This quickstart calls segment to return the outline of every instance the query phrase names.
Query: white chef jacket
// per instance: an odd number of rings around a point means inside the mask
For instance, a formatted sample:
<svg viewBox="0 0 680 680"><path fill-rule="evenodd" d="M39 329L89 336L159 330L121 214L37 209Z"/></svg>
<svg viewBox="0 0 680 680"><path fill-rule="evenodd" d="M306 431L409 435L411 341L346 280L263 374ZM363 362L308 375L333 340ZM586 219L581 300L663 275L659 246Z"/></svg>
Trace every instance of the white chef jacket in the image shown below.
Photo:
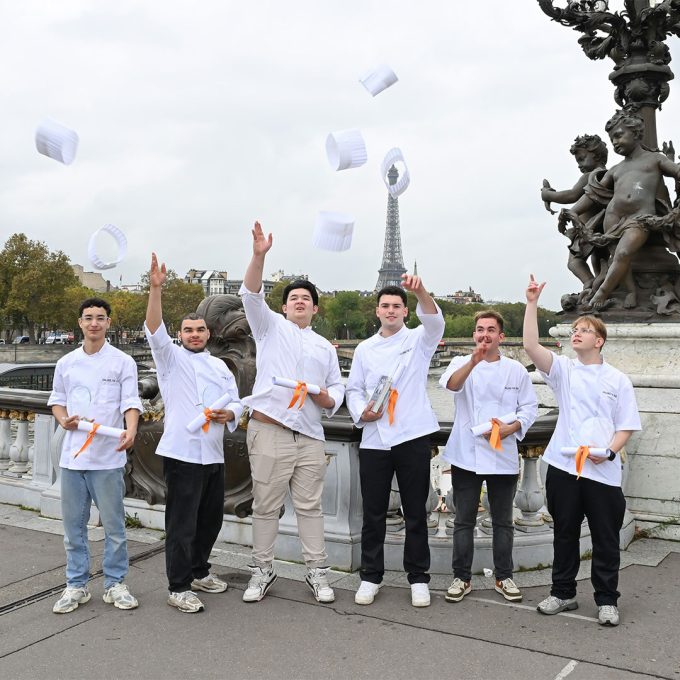
<svg viewBox="0 0 680 680"><path fill-rule="evenodd" d="M133 358L105 342L100 350L93 354L87 354L81 346L59 359L55 368L52 392L48 401L48 406L57 405L65 407L69 415L77 415L90 419L101 425L125 429L123 414L129 409L144 410L138 394L137 368ZM59 466L74 470L86 470L113 469L125 466L127 458L125 450L118 452L119 439L96 434L88 448L75 457L87 439L88 433L80 430L67 430L63 443Z"/></svg>
<svg viewBox="0 0 680 680"><path fill-rule="evenodd" d="M522 440L537 417L537 398L528 373L521 363L501 355L499 360L491 362L483 360L476 365L459 390L453 390L456 412L453 426L443 456L445 460L455 466L481 474L519 474L519 463L517 442ZM471 431L471 427L509 413L516 413L521 429L501 440L502 451L495 451L483 435L475 436ZM439 381L441 386L445 388L451 375L471 360L470 355L462 357L454 357Z"/></svg>
<svg viewBox="0 0 680 680"><path fill-rule="evenodd" d="M632 383L627 376L604 361L600 364L583 364L579 360L553 354L552 365L548 374L541 372L547 384L554 392L559 409L557 425L543 456L544 461L576 476L575 456L561 454L561 447L576 447L592 443L579 441L581 425L588 419L596 417L608 420L614 432L625 430L641 430L641 424ZM621 463L618 457L613 461L605 461L596 465L589 460L585 461L582 476L611 486L621 486ZM607 448L611 442L594 442Z"/></svg>
<svg viewBox="0 0 680 680"><path fill-rule="evenodd" d="M247 320L256 343L256 363L257 373L252 395L243 400L249 407L266 415L293 430L315 439L325 440L321 421L322 411L331 417L341 405L344 397L345 389L341 381L341 375L336 351L330 342L312 330L309 326L303 329L268 307L264 299L263 288L257 294L250 291L242 284L240 291ZM289 410L289 405L293 396L293 390L271 384L274 376L314 384L326 389L335 403L332 409L322 409L308 396L301 409L298 402Z"/></svg>
<svg viewBox="0 0 680 680"><path fill-rule="evenodd" d="M438 431L439 424L426 391L428 372L431 359L444 332L445 322L439 306L436 314L425 314L418 303L416 314L423 324L415 329L409 329L405 326L392 336L385 337L378 333L359 344L354 354L346 391L348 409L357 427L363 428L361 448L381 450L388 450L401 443ZM386 407L380 420L369 422L361 422L361 416L382 376L394 376L392 388L397 389L398 397L394 412L394 423L390 425Z"/></svg>
<svg viewBox="0 0 680 680"><path fill-rule="evenodd" d="M204 465L224 462L223 438L225 425L211 421L208 431L189 432L185 426L223 395L230 394L230 400L225 409L234 412L235 419L227 423L230 433L235 430L243 410L234 376L223 361L214 357L206 350L196 353L174 344L167 332L166 326L162 323L153 335L145 324L145 331L156 366L159 386L165 409L163 434L156 448L156 454L182 461Z"/></svg>

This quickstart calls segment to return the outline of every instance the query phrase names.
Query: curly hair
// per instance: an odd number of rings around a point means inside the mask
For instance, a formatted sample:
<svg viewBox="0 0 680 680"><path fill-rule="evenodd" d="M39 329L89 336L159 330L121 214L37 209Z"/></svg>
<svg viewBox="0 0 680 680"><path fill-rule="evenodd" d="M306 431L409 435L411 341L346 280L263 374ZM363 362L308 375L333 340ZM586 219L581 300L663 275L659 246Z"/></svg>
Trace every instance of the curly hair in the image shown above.
<svg viewBox="0 0 680 680"><path fill-rule="evenodd" d="M605 126L605 130L608 134L616 125L621 125L629 129L633 132L635 138L641 140L643 136L645 128L645 124L643 119L636 115L622 110L617 110L615 114L608 120Z"/></svg>
<svg viewBox="0 0 680 680"><path fill-rule="evenodd" d="M604 141L597 134L593 135L585 134L575 138L574 142L570 148L570 153L575 156L577 149L583 149L592 153L597 163L602 165L606 165L608 157L608 150Z"/></svg>

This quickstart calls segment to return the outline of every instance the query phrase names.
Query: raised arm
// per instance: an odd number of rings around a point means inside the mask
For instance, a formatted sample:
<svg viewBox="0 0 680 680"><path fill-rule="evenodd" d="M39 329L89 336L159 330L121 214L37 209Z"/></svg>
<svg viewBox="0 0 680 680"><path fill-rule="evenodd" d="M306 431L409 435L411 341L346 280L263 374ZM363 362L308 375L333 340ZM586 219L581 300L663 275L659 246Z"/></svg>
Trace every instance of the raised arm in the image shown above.
<svg viewBox="0 0 680 680"><path fill-rule="evenodd" d="M422 283L422 279L418 276L402 274L402 285L405 290L414 293L417 299L423 313L428 314L437 314L437 307L435 301L426 290Z"/></svg>
<svg viewBox="0 0 680 680"><path fill-rule="evenodd" d="M260 223L256 221L252 231L253 239L253 254L245 274L243 282L246 289L251 292L255 293L260 291L262 285L265 256L272 246L272 233L265 237Z"/></svg>
<svg viewBox="0 0 680 680"><path fill-rule="evenodd" d="M146 326L153 335L156 332L162 323L162 311L161 296L162 286L166 280L167 276L165 262L159 266L156 254L152 252L151 266L149 274L150 289L146 315Z"/></svg>
<svg viewBox="0 0 680 680"><path fill-rule="evenodd" d="M562 204L566 204L575 203L583 196L585 187L588 181L588 173L583 173L577 182L571 189L559 191L549 187L542 187L541 192L541 200L551 202Z"/></svg>
<svg viewBox="0 0 680 680"><path fill-rule="evenodd" d="M537 284L532 273L526 292L526 296L527 302L525 310L523 333L523 345L525 350L533 362L537 369L547 374L549 373L552 365L553 355L549 350L541 346L539 342L537 311L539 297L546 283Z"/></svg>

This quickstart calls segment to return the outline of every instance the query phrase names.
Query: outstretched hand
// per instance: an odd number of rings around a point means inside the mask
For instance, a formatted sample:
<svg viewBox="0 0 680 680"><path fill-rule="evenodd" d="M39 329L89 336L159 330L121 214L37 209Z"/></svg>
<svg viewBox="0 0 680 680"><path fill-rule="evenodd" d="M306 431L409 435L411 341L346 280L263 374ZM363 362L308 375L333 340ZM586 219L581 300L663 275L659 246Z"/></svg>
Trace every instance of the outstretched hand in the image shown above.
<svg viewBox="0 0 680 680"><path fill-rule="evenodd" d="M405 290L414 293L417 297L419 293L424 291L424 289L421 278L416 275L402 274L402 286Z"/></svg>
<svg viewBox="0 0 680 680"><path fill-rule="evenodd" d="M252 230L253 238L253 255L264 257L271 247L273 242L271 232L266 238L259 222L257 220Z"/></svg>
<svg viewBox="0 0 680 680"><path fill-rule="evenodd" d="M160 287L165 283L167 276L166 266L164 262L159 266L156 253L152 253L151 266L149 274L149 282L151 287Z"/></svg>
<svg viewBox="0 0 680 680"><path fill-rule="evenodd" d="M530 274L530 280L528 286L526 290L526 298L528 302L537 302L539 298L542 291L546 284L546 282L539 284L535 279L533 274Z"/></svg>

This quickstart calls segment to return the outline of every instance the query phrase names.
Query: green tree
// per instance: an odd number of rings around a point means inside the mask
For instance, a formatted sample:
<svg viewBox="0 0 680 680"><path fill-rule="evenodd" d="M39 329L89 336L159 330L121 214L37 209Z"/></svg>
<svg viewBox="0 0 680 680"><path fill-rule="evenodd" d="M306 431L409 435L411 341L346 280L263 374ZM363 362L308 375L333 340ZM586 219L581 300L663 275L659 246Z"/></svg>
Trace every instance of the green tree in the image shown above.
<svg viewBox="0 0 680 680"><path fill-rule="evenodd" d="M343 291L337 293L334 297L329 298L325 306L325 319L333 330L336 338L343 339L367 337L367 319L361 308L361 297L359 293L354 291Z"/></svg>
<svg viewBox="0 0 680 680"><path fill-rule="evenodd" d="M140 330L144 322L148 297L144 295L123 290L119 290L108 295L107 298L112 307L111 316L111 327L115 334L117 343L121 341L121 336L123 331L135 330Z"/></svg>
<svg viewBox="0 0 680 680"><path fill-rule="evenodd" d="M471 337L474 327L474 315L445 315L445 327L444 336L451 338L466 338Z"/></svg>
<svg viewBox="0 0 680 680"><path fill-rule="evenodd" d="M14 234L9 238L0 254L0 312L16 328L27 327L33 341L37 341L39 331L43 328L55 328L69 316L64 293L68 287L77 285L77 280L67 256L62 251L50 252L45 243L28 239L25 234Z"/></svg>
<svg viewBox="0 0 680 680"><path fill-rule="evenodd" d="M164 287L162 295L163 319L170 332L178 331L182 318L188 313L194 312L200 303L204 298L204 289L198 284L189 284L180 279L176 278L174 280L168 281ZM148 300L148 296L142 296L144 300L144 310L146 310L146 304Z"/></svg>

